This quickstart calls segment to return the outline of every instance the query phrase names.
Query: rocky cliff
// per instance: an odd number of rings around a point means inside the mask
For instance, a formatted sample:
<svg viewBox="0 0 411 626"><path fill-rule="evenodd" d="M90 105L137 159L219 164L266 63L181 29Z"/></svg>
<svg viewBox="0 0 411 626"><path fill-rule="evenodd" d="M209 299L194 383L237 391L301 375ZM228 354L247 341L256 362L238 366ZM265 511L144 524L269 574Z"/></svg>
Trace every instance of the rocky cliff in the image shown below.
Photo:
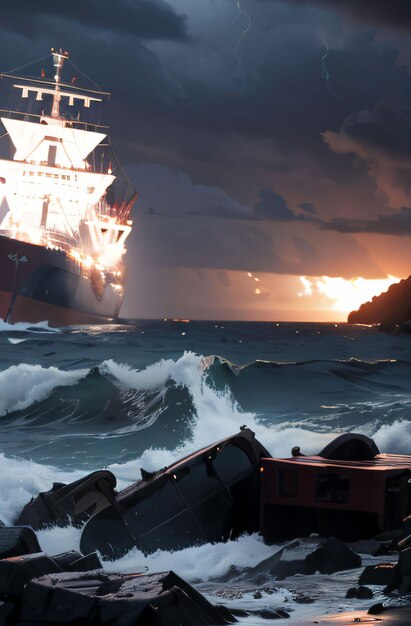
<svg viewBox="0 0 411 626"><path fill-rule="evenodd" d="M394 284L385 292L378 296L375 296L372 300L361 305L358 310L350 312L347 319L348 323L379 324L400 324L411 319L411 275L408 278Z"/></svg>

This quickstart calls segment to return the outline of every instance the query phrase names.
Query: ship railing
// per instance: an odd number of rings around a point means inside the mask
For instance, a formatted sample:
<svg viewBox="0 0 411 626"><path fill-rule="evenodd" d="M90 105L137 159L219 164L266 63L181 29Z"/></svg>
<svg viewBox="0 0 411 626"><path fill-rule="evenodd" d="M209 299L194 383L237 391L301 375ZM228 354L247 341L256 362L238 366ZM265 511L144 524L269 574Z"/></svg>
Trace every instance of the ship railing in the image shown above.
<svg viewBox="0 0 411 626"><path fill-rule="evenodd" d="M67 126L75 128L79 127L81 129L93 132L97 132L97 129L103 129L108 130L110 127L102 125L79 120L71 119L66 118L65 121ZM32 113L18 111L7 109L0 109L0 114L6 117L13 119L13 115L23 119L23 121L35 121L39 120L45 116Z"/></svg>
<svg viewBox="0 0 411 626"><path fill-rule="evenodd" d="M65 251L69 251L73 249L78 247L79 243L76 239L58 231L52 230L44 230L44 239L46 243L56 247L60 248Z"/></svg>

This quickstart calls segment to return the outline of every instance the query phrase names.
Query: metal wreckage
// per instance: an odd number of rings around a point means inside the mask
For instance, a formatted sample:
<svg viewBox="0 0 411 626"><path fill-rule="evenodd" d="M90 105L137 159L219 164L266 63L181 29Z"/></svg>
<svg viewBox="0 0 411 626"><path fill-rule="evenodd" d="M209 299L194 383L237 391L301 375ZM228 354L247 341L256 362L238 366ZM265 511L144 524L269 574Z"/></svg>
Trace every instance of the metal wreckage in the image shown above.
<svg viewBox="0 0 411 626"><path fill-rule="evenodd" d="M290 458L273 458L248 428L243 427L237 434L215 443L157 472L141 471L141 479L122 491L116 491L116 479L109 470L97 471L71 484L55 483L49 491L36 496L24 507L12 527L0 527L0 624L56 624L177 625L228 624L236 621L235 616L222 606L214 606L173 572L120 574L103 571L100 559L114 561L135 547L146 554L161 550L176 550L199 544L226 541L247 533L260 532L265 542L271 544L299 537L318 535L320 546L302 562L285 562L283 549L271 557L270 566L278 578L295 573L329 572L360 565L362 560L342 543L373 538L391 546L401 538L399 564L364 569L363 579L408 593L411 582L411 530L409 521L400 529L411 508L410 487L411 456L381 454L373 441L361 434L343 434L314 456L304 456L296 446ZM80 553L72 551L51 557L41 552L35 530L68 524L82 528Z"/></svg>

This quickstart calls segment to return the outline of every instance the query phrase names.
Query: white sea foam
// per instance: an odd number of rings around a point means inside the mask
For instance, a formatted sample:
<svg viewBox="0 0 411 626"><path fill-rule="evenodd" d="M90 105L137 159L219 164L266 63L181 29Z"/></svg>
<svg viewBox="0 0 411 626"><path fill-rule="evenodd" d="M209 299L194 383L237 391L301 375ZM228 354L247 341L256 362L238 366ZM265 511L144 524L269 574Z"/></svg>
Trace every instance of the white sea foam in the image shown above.
<svg viewBox="0 0 411 626"><path fill-rule="evenodd" d="M381 451L387 453L411 454L411 422L405 420L397 420L390 424L383 424L374 432L365 433L372 437Z"/></svg>
<svg viewBox="0 0 411 626"><path fill-rule="evenodd" d="M80 551L80 541L82 529L69 525L65 527L53 527L49 529L41 530L36 532L41 549L49 555L54 555L71 550Z"/></svg>
<svg viewBox="0 0 411 626"><path fill-rule="evenodd" d="M20 338L16 338L8 337L8 341L13 345L18 345L16 344L22 343L27 341L27 339Z"/></svg>
<svg viewBox="0 0 411 626"><path fill-rule="evenodd" d="M255 534L241 536L236 540L224 543L208 544L186 548L182 550L174 552L159 551L146 556L138 550L134 549L120 559L114 562L108 561L104 563L105 570L119 572L132 572L141 567L147 567L149 571L162 571L171 569L181 576L192 582L211 580L223 576L228 573L233 566L239 568L252 567L272 555L276 548L265 544L260 536Z"/></svg>
<svg viewBox="0 0 411 626"><path fill-rule="evenodd" d="M62 331L57 328L51 327L48 325L48 321L43 321L35 323L22 322L10 323L6 322L0 317L0 332L20 331L33 332L46 332L59 333Z"/></svg>
<svg viewBox="0 0 411 626"><path fill-rule="evenodd" d="M47 397L55 387L63 385L74 385L83 377L87 375L88 370L63 371L55 367L44 368L39 365L23 364L12 366L0 372L0 416L10 412L24 409L34 403L42 400Z"/></svg>
<svg viewBox="0 0 411 626"><path fill-rule="evenodd" d="M105 361L100 369L115 378L120 386L138 389L152 389L165 385L170 378L178 385L185 386L191 395L196 412L191 424L191 431L185 441L173 450L154 448L147 449L140 458L123 464L113 464L109 468L124 480L135 480L140 467L152 471L169 464L203 447L237 432L244 423L255 432L257 437L274 456L289 455L292 447L299 444L306 453L313 453L319 450L333 438L334 434L320 434L299 428L288 428L284 430L281 426L268 426L261 423L253 412L244 412L235 400L228 388L221 391L214 389L207 380L206 371L207 361L202 357L187 351L179 360L161 360L141 371L110 361Z"/></svg>
<svg viewBox="0 0 411 626"><path fill-rule="evenodd" d="M86 473L83 471L63 471L56 468L25 460L7 457L2 453L0 453L0 519L7 524L12 524L17 515L20 513L25 504L29 502L32 497L40 492L51 489L53 482L70 482L76 480Z"/></svg>
<svg viewBox="0 0 411 626"><path fill-rule="evenodd" d="M192 353L185 353L180 359L160 361L140 371L113 361L105 361L100 367L101 374L110 376L121 389L147 390L160 389L170 381L185 387L191 395L195 411L186 439L174 450L153 447L145 451L140 458L121 464L114 464L109 467L117 476L120 489L138 478L140 466L150 470L157 469L217 440L235 433L243 423L256 432L256 436L274 456L288 456L293 445L300 445L305 454L317 452L333 438L336 433L319 434L308 430L301 424L297 427L290 427L290 423L284 421L274 426L263 424L254 413L243 411L228 389L216 391L207 379L207 363L203 358ZM251 567L275 552L275 546L266 546L258 535L244 536L231 542L193 547L171 553L162 551L146 556L136 549L117 561L103 563L107 571L131 572L146 567L151 571L172 569L191 583L198 581L209 582L228 573L232 566L240 568ZM71 482L83 476L87 471L62 471L56 468L24 460L7 458L0 453L0 518L9 525L32 496L49 489L54 481ZM88 370L67 371L22 364L0 372L0 414L25 407L44 398L58 385L73 385L86 375ZM398 420L378 427L370 425L363 432L373 437L382 451L410 453L411 422ZM54 528L38 532L41 548L50 554L79 548L81 530L69 526L65 528ZM286 602L292 603L291 594L285 589L259 600L258 608L266 603L274 606ZM232 606L248 608L257 606L251 592L240 599L236 598L231 602ZM293 604L295 615L300 611L329 610L328 606L319 600L313 608ZM341 573L334 589L347 588L352 582L341 585ZM320 577L309 577L308 586ZM256 617L242 623L258 623ZM335 610L336 601L334 596L331 605ZM221 599L210 597L215 603ZM229 605L231 600L224 600L224 604Z"/></svg>

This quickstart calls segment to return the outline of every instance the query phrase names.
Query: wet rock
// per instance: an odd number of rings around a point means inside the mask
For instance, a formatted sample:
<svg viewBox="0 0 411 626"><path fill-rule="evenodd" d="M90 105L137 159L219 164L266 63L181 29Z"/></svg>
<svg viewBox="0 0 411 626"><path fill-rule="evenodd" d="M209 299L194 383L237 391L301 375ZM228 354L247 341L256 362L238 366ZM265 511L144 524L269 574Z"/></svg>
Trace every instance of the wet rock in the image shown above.
<svg viewBox="0 0 411 626"><path fill-rule="evenodd" d="M311 597L304 594L298 594L293 597L294 601L298 604L310 604L315 602L314 598Z"/></svg>
<svg viewBox="0 0 411 626"><path fill-rule="evenodd" d="M398 588L398 591L400 595L405 595L410 593L411 591L411 576L406 576L402 578Z"/></svg>
<svg viewBox="0 0 411 626"><path fill-rule="evenodd" d="M68 552L53 556L53 560L60 566L62 571L71 571L84 572L92 570L96 570L102 568L102 565L97 553L94 552L84 556L80 553L75 551Z"/></svg>
<svg viewBox="0 0 411 626"><path fill-rule="evenodd" d="M399 574L401 578L411 575L411 547L407 547L409 548L404 549L399 553L398 566L399 570Z"/></svg>
<svg viewBox="0 0 411 626"><path fill-rule="evenodd" d="M304 560L292 558L292 553L302 547L301 541L296 540L289 543L269 557L265 559L249 570L248 574L253 576L264 573L267 573L274 576L279 579L283 579L296 573L301 573L301 569L305 570Z"/></svg>
<svg viewBox="0 0 411 626"><path fill-rule="evenodd" d="M261 599L262 597L262 596L261 592L258 591L254 593L253 596L254 599Z"/></svg>
<svg viewBox="0 0 411 626"><path fill-rule="evenodd" d="M396 597L385 600L387 601L377 603L371 606L368 611L369 614L376 615L383 613L391 614L397 618L401 618L401 624L411 624L411 600L407 597L400 598ZM393 620L393 623L397 624L397 622Z"/></svg>
<svg viewBox="0 0 411 626"><path fill-rule="evenodd" d="M158 626L207 626L231 623L236 620L227 609L214 606L184 581L172 572L156 574L133 574L123 575L92 572L87 574L69 573L47 575L32 581L25 588L21 611L21 621L29 623L42 623L77 622L83 624L101 623L116 626L145 626L151 624Z"/></svg>
<svg viewBox="0 0 411 626"><path fill-rule="evenodd" d="M84 556L74 551L51 557L42 552L14 557L0 560L0 597L8 597L18 598L23 592L25 585L31 580L47 574L61 573L64 571L84 572L92 569L101 568L101 564L96 553Z"/></svg>
<svg viewBox="0 0 411 626"><path fill-rule="evenodd" d="M377 603L371 606L368 611L369 614L374 615L382 613L384 610L384 603L380 603Z"/></svg>
<svg viewBox="0 0 411 626"><path fill-rule="evenodd" d="M330 574L339 571L361 567L361 559L359 555L355 553L342 542L334 538L329 538L323 542L320 546L314 545L311 553L307 554L307 545L297 540L290 543L270 557L269 557L250 570L250 575L258 574L266 572L274 576L279 580L298 574L309 575L317 573Z"/></svg>
<svg viewBox="0 0 411 626"><path fill-rule="evenodd" d="M18 620L18 612L19 614L18 606L14 602L10 601L0 601L0 625L15 624Z"/></svg>
<svg viewBox="0 0 411 626"><path fill-rule="evenodd" d="M367 599L372 598L374 594L373 594L372 590L365 586L360 586L356 587L352 587L348 589L346 594L346 598L350 598Z"/></svg>
<svg viewBox="0 0 411 626"><path fill-rule="evenodd" d="M250 613L249 612L242 609L238 609L234 608L230 610L230 611L234 617L240 617L240 618L244 617L248 617Z"/></svg>
<svg viewBox="0 0 411 626"><path fill-rule="evenodd" d="M403 523L400 530L400 538L401 540L406 538L407 537L411 534L411 515L403 519Z"/></svg>
<svg viewBox="0 0 411 626"><path fill-rule="evenodd" d="M342 542L332 537L326 540L320 547L311 554L306 557L307 572L313 574L319 572L323 574L330 574L339 571L357 568L361 566L361 557L355 553Z"/></svg>
<svg viewBox="0 0 411 626"><path fill-rule="evenodd" d="M411 547L411 535L408 535L400 540L397 545L400 550Z"/></svg>
<svg viewBox="0 0 411 626"><path fill-rule="evenodd" d="M392 542L394 543L398 542L401 537L401 529L399 528L382 532L374 536L373 539L379 542Z"/></svg>
<svg viewBox="0 0 411 626"><path fill-rule="evenodd" d="M374 565L366 566L361 574L359 578L359 585L379 585L384 586L391 585L397 573L396 563L381 563Z"/></svg>
<svg viewBox="0 0 411 626"><path fill-rule="evenodd" d="M10 596L16 598L22 594L25 586L28 582L34 578L47 574L62 572L62 570L57 563L43 553L39 553L21 556L0 560L0 596Z"/></svg>
<svg viewBox="0 0 411 626"><path fill-rule="evenodd" d="M23 527L4 527L0 527L0 559L41 552L41 549L36 534L31 528Z"/></svg>
<svg viewBox="0 0 411 626"><path fill-rule="evenodd" d="M395 543L389 540L387 541L378 541L374 539L362 539L357 541L347 543L348 547L358 554L366 554L374 556L377 556L389 553L391 551L395 548Z"/></svg>
<svg viewBox="0 0 411 626"><path fill-rule="evenodd" d="M54 483L51 490L39 494L26 505L15 523L19 525L29 525L36 530L53 525L64 526L70 523L77 525L83 524L86 520L114 502L115 496L116 478L112 473L106 470L101 470L92 473L85 477L68 485L61 483Z"/></svg>
<svg viewBox="0 0 411 626"><path fill-rule="evenodd" d="M253 614L258 616L264 619L286 619L290 617L289 613L283 609L276 609L267 608L257 611L253 612Z"/></svg>

